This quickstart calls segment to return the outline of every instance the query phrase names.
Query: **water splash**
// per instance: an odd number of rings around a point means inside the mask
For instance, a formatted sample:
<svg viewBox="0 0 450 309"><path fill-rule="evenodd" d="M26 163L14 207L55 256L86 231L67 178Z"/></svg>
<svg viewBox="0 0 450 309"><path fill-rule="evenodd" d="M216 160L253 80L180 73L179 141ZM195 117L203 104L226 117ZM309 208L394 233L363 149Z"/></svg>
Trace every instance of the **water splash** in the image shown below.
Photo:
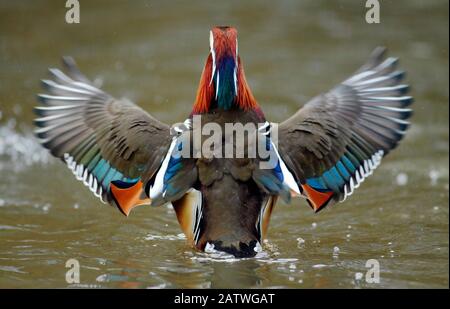
<svg viewBox="0 0 450 309"><path fill-rule="evenodd" d="M179 240L185 240L186 238L184 234L180 233L181 234L173 235L157 235L149 234L143 239L148 240L172 240L170 241Z"/></svg>
<svg viewBox="0 0 450 309"><path fill-rule="evenodd" d="M0 270L2 271L18 273L22 274L26 274L28 273L21 270L24 267L7 266L0 266Z"/></svg>
<svg viewBox="0 0 450 309"><path fill-rule="evenodd" d="M258 259L258 262L261 262L269 264L287 264L295 262L299 261L298 260L297 258L269 258L265 259Z"/></svg>
<svg viewBox="0 0 450 309"><path fill-rule="evenodd" d="M201 262L208 262L212 261L217 262L227 262L227 263L239 261L243 259L236 258L231 254L221 251L216 250L214 246L214 244L206 243L206 245L203 253L199 253L195 256L191 257L191 260L195 260Z"/></svg>
<svg viewBox="0 0 450 309"><path fill-rule="evenodd" d="M316 264L311 267L315 269L320 269L329 267L333 267L333 265L320 264Z"/></svg>
<svg viewBox="0 0 450 309"><path fill-rule="evenodd" d="M333 249L333 258L337 258L339 257L340 249L338 246L335 246Z"/></svg>
<svg viewBox="0 0 450 309"><path fill-rule="evenodd" d="M20 133L16 131L16 123L15 119L10 119L6 124L0 127L0 170L12 169L14 172L20 171L34 164L47 164L50 160L50 156L47 150L41 146L31 132Z"/></svg>
<svg viewBox="0 0 450 309"><path fill-rule="evenodd" d="M299 249L304 248L305 244L305 240L303 238L299 237L297 239L297 246Z"/></svg>

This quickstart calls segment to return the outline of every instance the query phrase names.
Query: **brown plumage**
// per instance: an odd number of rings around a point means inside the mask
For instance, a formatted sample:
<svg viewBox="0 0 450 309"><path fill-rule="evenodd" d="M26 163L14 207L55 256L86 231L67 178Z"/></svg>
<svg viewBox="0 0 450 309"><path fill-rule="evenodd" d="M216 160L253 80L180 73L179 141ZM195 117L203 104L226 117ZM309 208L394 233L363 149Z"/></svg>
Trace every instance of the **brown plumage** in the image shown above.
<svg viewBox="0 0 450 309"><path fill-rule="evenodd" d="M74 174L96 195L128 215L133 207L145 204L156 206L168 203L173 204L181 228L193 246L203 251L208 243L216 249L241 257L255 256L258 244L266 237L271 213L278 197L289 202L291 196L304 196L316 212L332 202L343 201L378 165L382 157L395 147L404 135L409 125L407 121L412 112L408 107L413 99L405 94L409 87L400 83L405 73L396 70L397 58L385 58L385 48L376 49L366 64L348 79L328 92L314 98L290 118L278 125L267 122L246 81L243 65L238 54L236 29L229 27L215 27L210 34L210 50L200 81L196 99L192 112L184 123L171 126L162 123L126 99L118 100L99 89L77 69L72 58L63 58L66 74L57 69L49 69L53 80L43 80L43 86L49 93L39 95L40 106L36 107L36 135L51 153L65 161ZM251 157L250 147L253 136L258 138L271 156L267 159L260 154ZM246 135L233 137L225 128L230 124L250 125ZM213 133L202 134L203 129L212 124L221 129L222 134L211 144ZM224 158L225 149L238 150L241 141L245 150L242 157ZM273 157L274 165L266 169L261 166ZM201 127L195 127L196 117L201 117ZM214 149L202 149L207 142ZM201 136L199 144L195 140L195 136ZM178 156L186 150L189 155Z"/></svg>

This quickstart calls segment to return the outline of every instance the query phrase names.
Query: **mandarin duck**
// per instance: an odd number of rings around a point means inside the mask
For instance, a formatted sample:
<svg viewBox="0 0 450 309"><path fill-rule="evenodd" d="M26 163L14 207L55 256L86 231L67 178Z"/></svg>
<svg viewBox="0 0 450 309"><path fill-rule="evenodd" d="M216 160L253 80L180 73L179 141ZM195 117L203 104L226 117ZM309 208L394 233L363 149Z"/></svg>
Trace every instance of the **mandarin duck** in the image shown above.
<svg viewBox="0 0 450 309"><path fill-rule="evenodd" d="M242 62L238 53L237 30L231 27L214 27L210 32L209 52L201 77L192 111L185 122L170 126L158 120L127 99L117 99L102 90L80 72L72 58L63 56L64 72L55 68L48 69L52 78L41 81L47 94L38 94L40 105L36 107L35 132L41 143L53 155L64 161L78 180L82 181L101 201L116 207L127 217L133 207L141 205L157 206L172 203L181 228L190 244L199 250L204 250L207 245L238 257L250 257L255 255L266 236L271 214L278 197L288 202L292 197L303 196L316 213L328 205L344 201L378 166L382 158L400 142L409 126L412 97L407 95L409 86L401 83L405 73L397 69L398 58L387 58L385 48L377 48L363 66L347 79L327 92L312 99L288 119L278 124L268 122L247 83ZM262 142L266 155L251 155L251 136ZM246 131L243 137L225 130L240 123ZM223 156L230 145L232 156ZM211 142L214 129L222 133L216 135Z"/></svg>

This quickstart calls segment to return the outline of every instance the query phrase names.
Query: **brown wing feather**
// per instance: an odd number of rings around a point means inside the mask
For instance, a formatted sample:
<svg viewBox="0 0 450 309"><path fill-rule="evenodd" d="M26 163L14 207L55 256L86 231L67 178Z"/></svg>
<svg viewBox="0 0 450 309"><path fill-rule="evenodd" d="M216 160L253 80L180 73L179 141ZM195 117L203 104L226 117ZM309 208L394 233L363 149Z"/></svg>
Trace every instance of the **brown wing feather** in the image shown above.
<svg viewBox="0 0 450 309"><path fill-rule="evenodd" d="M67 74L57 69L49 69L53 80L42 80L43 85L49 94L37 95L41 105L35 108L35 113L40 117L34 120L37 127L36 135L41 141L44 147L48 148L53 155L66 161L78 179L83 180L96 195L113 204L109 186L112 180L128 181L138 179L145 184L158 169L171 141L169 126L160 122L131 102L125 99L118 100L96 87L80 72L71 58L65 57L63 61Z"/></svg>
<svg viewBox="0 0 450 309"><path fill-rule="evenodd" d="M411 116L412 112L408 107L412 102L412 98L405 95L409 87L400 83L405 72L395 70L398 62L396 58L385 58L386 49L377 47L367 63L348 79L330 91L314 98L291 117L279 125L279 151L289 170L294 176L299 185L305 185L309 181L313 182L312 189L318 189L318 192L333 192L335 201L349 196L364 178L370 174L381 158L394 148L403 137L410 124L404 120ZM315 210L319 209L324 205L315 205Z"/></svg>

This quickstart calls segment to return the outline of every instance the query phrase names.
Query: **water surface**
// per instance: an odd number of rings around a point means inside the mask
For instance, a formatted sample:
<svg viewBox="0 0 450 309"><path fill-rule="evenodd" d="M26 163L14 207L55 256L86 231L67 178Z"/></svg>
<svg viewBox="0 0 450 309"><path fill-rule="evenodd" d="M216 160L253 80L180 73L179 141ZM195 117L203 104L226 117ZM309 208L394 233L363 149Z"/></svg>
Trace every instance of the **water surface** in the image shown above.
<svg viewBox="0 0 450 309"><path fill-rule="evenodd" d="M81 264L81 287L160 288L240 288L269 287L310 288L391 288L448 287L449 181L448 1L382 1L381 24L365 24L363 1L280 1L276 7L272 1L224 1L220 2L146 1L105 1L82 3L80 25L69 25L64 22L65 7L50 1L0 1L0 287L71 287L65 280L65 261L75 257ZM158 118L168 123L182 121L189 114L208 49L209 27L219 24L232 24L239 29L239 52L245 65L248 80L267 117L273 121L281 121L293 113L310 98L343 80L365 60L376 45L388 46L392 54L400 57L416 100L412 127L398 149L389 155L375 173L344 203L314 214L303 199L288 205L281 203L275 209L263 255L258 258L243 260L223 259L214 255L195 252L187 245L170 207L141 207L127 219L115 209L102 204L81 184L61 162L50 157L32 136L32 109L41 78L45 77L47 67L59 65L60 55L73 55L86 75L104 84L105 90L118 97L125 96L135 101ZM367 271L365 264L368 259L377 259L381 267L381 283L372 285L356 278Z"/></svg>

